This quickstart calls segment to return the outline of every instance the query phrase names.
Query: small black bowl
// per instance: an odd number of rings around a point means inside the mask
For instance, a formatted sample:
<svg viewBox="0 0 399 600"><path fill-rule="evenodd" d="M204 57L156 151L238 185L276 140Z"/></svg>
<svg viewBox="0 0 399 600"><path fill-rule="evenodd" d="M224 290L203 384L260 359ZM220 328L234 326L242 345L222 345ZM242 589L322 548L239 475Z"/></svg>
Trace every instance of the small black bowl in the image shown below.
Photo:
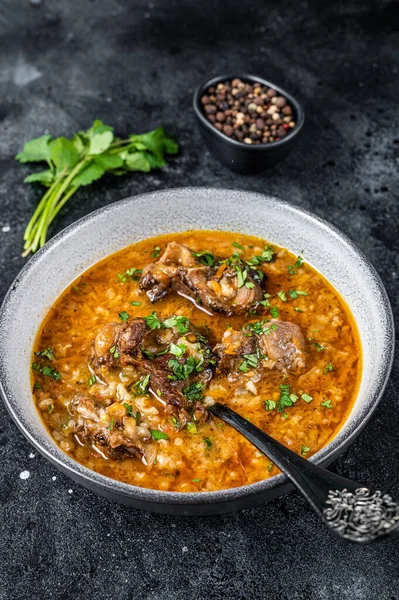
<svg viewBox="0 0 399 600"><path fill-rule="evenodd" d="M279 163L291 150L296 142L305 120L304 110L297 100L285 90L271 82L257 76L246 74L242 75L232 74L214 77L200 84L194 92L193 105L203 138L208 148L220 162L232 170L244 174L257 173ZM239 141L233 140L215 128L213 124L208 121L203 111L201 98L209 87L216 86L219 82L230 81L237 77L246 82L257 82L274 89L279 93L287 98L292 107L296 125L288 135L281 140L267 144L249 145Z"/></svg>

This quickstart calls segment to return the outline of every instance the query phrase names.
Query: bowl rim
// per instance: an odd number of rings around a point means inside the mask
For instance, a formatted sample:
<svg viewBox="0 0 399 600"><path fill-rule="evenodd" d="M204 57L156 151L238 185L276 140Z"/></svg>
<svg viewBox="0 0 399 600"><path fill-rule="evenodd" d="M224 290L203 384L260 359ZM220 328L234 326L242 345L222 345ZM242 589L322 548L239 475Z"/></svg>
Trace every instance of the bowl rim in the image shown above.
<svg viewBox="0 0 399 600"><path fill-rule="evenodd" d="M94 222L101 215L109 213L140 198L158 197L163 194L183 194L192 200L192 195L201 190L218 194L241 193L249 196L265 198L300 216L304 216L319 228L329 232L361 260L380 293L386 324L387 354L381 364L381 376L374 397L370 399L367 408L343 438L341 429L333 439L308 460L317 464L329 464L339 456L352 442L369 420L377 407L387 384L393 362L395 345L395 334L393 313L386 290L374 266L360 248L334 225L311 212L301 207L267 194L238 189L199 187L167 188L129 197L100 208L84 216L71 224L53 237L25 264L12 283L0 307L0 335L6 323L8 306L23 284L26 276L53 248L61 244L87 223ZM270 478L243 486L213 491L187 492L166 491L141 487L119 481L103 475L82 465L60 449L51 437L51 445L56 453L51 453L42 442L33 435L19 418L13 404L18 402L4 377L6 357L0 353L0 390L5 406L19 429L38 451L62 471L78 481L84 481L90 489L98 487L107 493L141 502L142 506L155 504L188 506L216 505L266 493L287 486L287 477L281 473Z"/></svg>
<svg viewBox="0 0 399 600"><path fill-rule="evenodd" d="M293 140L300 133L305 121L305 113L303 107L295 97L283 88L257 75L245 73L240 75L234 74L221 75L210 78L199 84L195 90L193 96L193 108L197 117L207 130L211 132L230 145L235 148L245 149L251 152L261 152L259 151L271 152L276 149ZM219 130L205 118L201 106L200 100L206 88L226 80L233 79L237 77L244 81L257 82L273 88L288 99L296 112L297 118L296 125L288 135L277 141L267 144L262 143L258 144L248 144L231 138Z"/></svg>

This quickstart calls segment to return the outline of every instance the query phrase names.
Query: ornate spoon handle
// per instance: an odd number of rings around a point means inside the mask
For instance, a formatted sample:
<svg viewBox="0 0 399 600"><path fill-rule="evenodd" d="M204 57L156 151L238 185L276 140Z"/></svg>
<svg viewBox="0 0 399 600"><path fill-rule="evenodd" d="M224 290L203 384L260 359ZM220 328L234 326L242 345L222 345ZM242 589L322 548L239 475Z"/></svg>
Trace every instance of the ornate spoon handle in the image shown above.
<svg viewBox="0 0 399 600"><path fill-rule="evenodd" d="M332 473L306 460L284 446L229 408L218 402L209 407L209 411L232 426L272 460L298 488L327 527L341 537L348 540L365 543L389 534L399 527L399 504L388 495L378 490L374 491Z"/></svg>

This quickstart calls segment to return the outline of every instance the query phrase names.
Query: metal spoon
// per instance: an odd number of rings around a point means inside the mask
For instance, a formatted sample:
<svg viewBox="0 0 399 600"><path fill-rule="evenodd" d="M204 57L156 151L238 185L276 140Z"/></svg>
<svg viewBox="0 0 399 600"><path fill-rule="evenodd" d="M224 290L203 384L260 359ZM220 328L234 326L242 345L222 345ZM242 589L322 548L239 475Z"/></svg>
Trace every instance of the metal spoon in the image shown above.
<svg viewBox="0 0 399 600"><path fill-rule="evenodd" d="M341 477L306 460L287 448L231 409L216 402L208 408L211 413L231 425L277 465L304 496L325 525L342 538L356 542L366 543L391 533L399 527L399 504L392 500L391 496L378 490L373 490Z"/></svg>

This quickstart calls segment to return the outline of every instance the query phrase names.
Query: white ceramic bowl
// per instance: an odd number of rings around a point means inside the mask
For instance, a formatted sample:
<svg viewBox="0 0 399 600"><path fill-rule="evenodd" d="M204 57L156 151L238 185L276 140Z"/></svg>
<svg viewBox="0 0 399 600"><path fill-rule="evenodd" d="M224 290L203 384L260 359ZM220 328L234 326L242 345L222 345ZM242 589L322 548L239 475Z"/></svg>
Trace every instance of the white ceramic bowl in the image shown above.
<svg viewBox="0 0 399 600"><path fill-rule="evenodd" d="M0 316L0 377L2 393L7 407L20 430L43 455L77 482L111 499L144 509L173 514L208 514L225 512L261 503L289 491L291 486L282 474L251 485L221 491L192 493L168 492L140 488L108 478L86 468L61 451L47 431L33 403L30 385L30 366L33 341L45 314L62 291L79 275L102 258L136 241L162 233L192 229L217 229L256 235L287 248L296 254L303 253L305 260L322 273L336 288L352 310L360 332L363 354L363 370L359 392L353 409L342 429L333 441L311 458L315 463L327 465L351 443L374 411L385 387L391 369L394 347L394 332L392 312L385 290L378 275L366 257L351 241L326 222L303 210L266 195L234 190L199 188L182 188L155 192L127 199L94 212L61 232L31 259L14 281L4 301Z"/></svg>

